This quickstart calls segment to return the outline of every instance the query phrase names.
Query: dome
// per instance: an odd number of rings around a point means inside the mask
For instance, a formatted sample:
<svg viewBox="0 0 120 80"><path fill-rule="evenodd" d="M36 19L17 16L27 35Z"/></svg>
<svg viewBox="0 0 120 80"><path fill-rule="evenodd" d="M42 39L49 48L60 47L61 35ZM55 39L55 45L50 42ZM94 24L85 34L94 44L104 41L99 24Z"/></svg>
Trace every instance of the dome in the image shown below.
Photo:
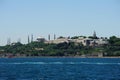
<svg viewBox="0 0 120 80"><path fill-rule="evenodd" d="M38 37L36 38L38 39L44 39L44 37L40 36Z"/></svg>

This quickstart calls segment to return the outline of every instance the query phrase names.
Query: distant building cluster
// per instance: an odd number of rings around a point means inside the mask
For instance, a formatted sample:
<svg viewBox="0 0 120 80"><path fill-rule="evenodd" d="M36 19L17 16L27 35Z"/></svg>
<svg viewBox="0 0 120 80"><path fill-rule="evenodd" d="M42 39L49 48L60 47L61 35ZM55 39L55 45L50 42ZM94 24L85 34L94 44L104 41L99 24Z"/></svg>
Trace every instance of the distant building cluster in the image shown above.
<svg viewBox="0 0 120 80"><path fill-rule="evenodd" d="M51 37L52 36L48 35L48 39L44 39L46 38L39 36L41 37L37 37L36 42L45 42L43 43L50 44L57 44L66 42L67 43L74 42L76 44L82 44L84 46L96 46L107 45L108 43L108 39L103 37L99 38L96 36L96 32L94 30L93 36L87 37L83 36L71 37L73 38L68 37L64 37L60 36L61 37L56 38L56 36L54 33L54 37L52 40ZM9 37L7 40L7 45L14 45L18 42L22 43L21 42L21 41L19 38L17 42L15 42L11 43L11 39ZM32 42L35 42L33 39L33 33L30 38L30 36L28 36L28 44Z"/></svg>
<svg viewBox="0 0 120 80"><path fill-rule="evenodd" d="M39 42L43 42L47 44L57 44L66 42L67 43L73 42L77 44L81 44L85 46L96 46L107 45L108 43L108 39L106 38L102 38L104 37L99 38L96 36L96 32L94 30L93 36L89 37L85 37L81 36L76 38L64 37L62 37L56 38L56 35L54 35L54 40L52 40L50 39L50 35L48 35L48 40L47 40L43 37L38 37L37 40Z"/></svg>

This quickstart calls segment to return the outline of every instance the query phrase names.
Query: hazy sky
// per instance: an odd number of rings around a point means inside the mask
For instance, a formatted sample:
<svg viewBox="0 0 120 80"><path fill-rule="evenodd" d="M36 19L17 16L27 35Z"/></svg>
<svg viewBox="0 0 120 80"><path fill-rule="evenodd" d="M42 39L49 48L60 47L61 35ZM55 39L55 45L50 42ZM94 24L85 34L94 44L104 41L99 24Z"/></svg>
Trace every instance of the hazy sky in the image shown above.
<svg viewBox="0 0 120 80"><path fill-rule="evenodd" d="M52 38L55 33L58 36L62 35L63 36L68 36L83 35L87 36L92 35L94 30L95 30L97 34L99 37L103 36L103 37L107 36L108 37L113 35L120 36L120 0L0 0L0 45L2 45L6 44L8 38L10 37L12 42L18 40L18 38L21 38L21 41L25 43L26 41L27 43L27 36L33 34L34 36L34 41L37 36L43 36L47 38L48 34L51 34Z"/></svg>

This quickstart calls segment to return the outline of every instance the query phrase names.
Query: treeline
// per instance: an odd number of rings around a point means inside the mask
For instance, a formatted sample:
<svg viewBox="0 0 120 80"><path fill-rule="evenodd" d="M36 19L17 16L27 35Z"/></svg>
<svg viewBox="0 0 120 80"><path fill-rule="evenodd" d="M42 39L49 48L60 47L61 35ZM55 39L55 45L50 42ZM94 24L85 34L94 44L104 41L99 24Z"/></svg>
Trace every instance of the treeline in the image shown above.
<svg viewBox="0 0 120 80"><path fill-rule="evenodd" d="M72 42L68 43L64 42L65 43L55 44L47 44L40 42L32 42L28 44L24 44L20 43L19 42L12 45L1 46L0 49L0 54L10 53L14 55L18 54L23 55L23 54L27 56L78 56L96 53L96 54L99 53L103 53L105 57L106 56L120 56L120 38L116 37L117 36L113 36L108 39L109 44L108 45L96 46L83 46L81 43L77 44ZM74 38L76 38L75 36Z"/></svg>
<svg viewBox="0 0 120 80"><path fill-rule="evenodd" d="M110 37L109 41L108 39L109 43L108 46L105 47L105 52L109 53L106 55L111 56L120 56L120 38L116 37L117 36L113 36L111 37Z"/></svg>

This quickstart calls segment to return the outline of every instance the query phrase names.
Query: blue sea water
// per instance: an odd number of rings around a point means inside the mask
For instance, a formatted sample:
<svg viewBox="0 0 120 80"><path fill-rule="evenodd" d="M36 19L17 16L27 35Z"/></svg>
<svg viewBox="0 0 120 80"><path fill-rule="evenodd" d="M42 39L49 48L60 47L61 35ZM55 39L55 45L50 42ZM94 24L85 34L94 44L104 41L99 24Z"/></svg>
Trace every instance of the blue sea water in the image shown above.
<svg viewBox="0 0 120 80"><path fill-rule="evenodd" d="M0 80L120 80L120 58L1 58L0 61Z"/></svg>

